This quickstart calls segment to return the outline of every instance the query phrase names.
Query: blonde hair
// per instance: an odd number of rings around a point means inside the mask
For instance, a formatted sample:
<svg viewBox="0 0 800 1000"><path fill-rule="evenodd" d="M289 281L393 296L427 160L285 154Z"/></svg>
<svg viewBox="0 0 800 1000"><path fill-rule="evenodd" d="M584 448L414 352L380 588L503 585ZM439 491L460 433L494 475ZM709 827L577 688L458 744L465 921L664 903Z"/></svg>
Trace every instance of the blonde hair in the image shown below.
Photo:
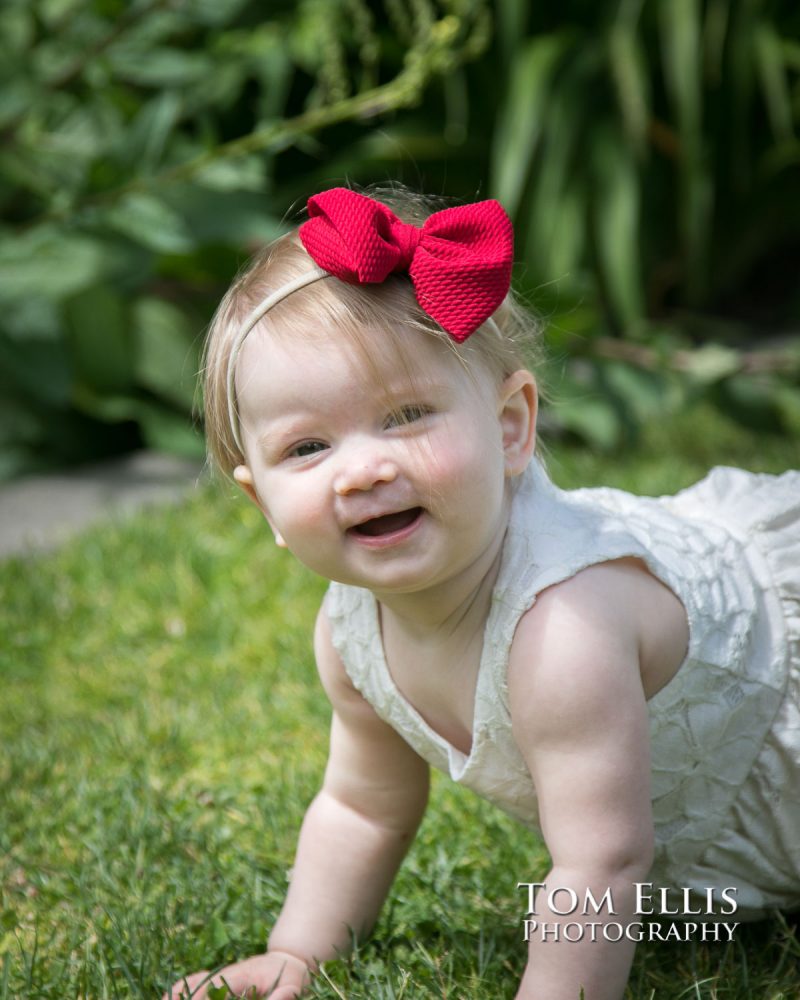
<svg viewBox="0 0 800 1000"><path fill-rule="evenodd" d="M534 364L538 356L538 326L532 315L516 301L511 291L492 317L465 341L459 345L418 306L409 277L397 273L381 284L352 285L328 276L309 286L292 292L255 325L253 333L267 328L290 338L320 336L318 331L335 329L347 341L354 343L369 365L369 343L364 331L379 328L389 331L404 327L417 329L444 342L469 372L486 371L498 384L513 371ZM262 250L237 277L220 303L210 325L203 363L203 391L207 447L212 461L227 475L246 460L231 424L230 413L237 401L229 399L228 371L239 331L248 316L268 296L309 271L313 264L294 229ZM371 187L362 192L389 206L403 221L420 225L441 205L399 187L384 188Z"/></svg>

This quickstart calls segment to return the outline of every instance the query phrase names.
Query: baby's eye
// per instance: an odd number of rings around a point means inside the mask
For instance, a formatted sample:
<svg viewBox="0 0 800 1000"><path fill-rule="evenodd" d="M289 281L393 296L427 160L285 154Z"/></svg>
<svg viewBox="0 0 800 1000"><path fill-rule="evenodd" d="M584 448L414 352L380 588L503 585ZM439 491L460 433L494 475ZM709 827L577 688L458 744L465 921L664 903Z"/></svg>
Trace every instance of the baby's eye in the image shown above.
<svg viewBox="0 0 800 1000"><path fill-rule="evenodd" d="M299 444L292 448L289 453L290 457L298 457L302 458L311 456L323 451L328 447L324 442L318 441L307 441Z"/></svg>
<svg viewBox="0 0 800 1000"><path fill-rule="evenodd" d="M412 423L422 419L431 413L432 409L428 406L420 404L411 404L400 408L392 412L388 417L386 423L386 427L400 426Z"/></svg>

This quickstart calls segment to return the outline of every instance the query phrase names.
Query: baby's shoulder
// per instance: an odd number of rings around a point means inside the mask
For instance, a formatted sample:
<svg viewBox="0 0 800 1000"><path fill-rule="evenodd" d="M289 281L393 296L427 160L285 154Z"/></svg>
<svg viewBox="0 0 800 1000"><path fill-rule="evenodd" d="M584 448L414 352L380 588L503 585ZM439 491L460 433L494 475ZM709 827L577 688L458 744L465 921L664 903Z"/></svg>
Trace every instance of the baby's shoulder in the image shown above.
<svg viewBox="0 0 800 1000"><path fill-rule="evenodd" d="M511 664L534 660L550 659L553 655L581 659L586 655L594 656L599 649L613 648L618 654L636 648L638 636L638 616L634 611L640 600L639 588L648 586L649 575L640 568L640 561L630 557L587 566L569 577L543 589L528 610L521 617L511 645Z"/></svg>
<svg viewBox="0 0 800 1000"><path fill-rule="evenodd" d="M334 645L331 626L324 600L317 614L314 632L314 653L319 677L328 698L335 710L360 713L373 717L374 711L357 689L347 671L343 659Z"/></svg>
<svg viewBox="0 0 800 1000"><path fill-rule="evenodd" d="M596 685L617 684L626 673L648 699L674 676L684 658L689 636L685 609L675 594L651 573L642 559L626 557L591 565L543 590L520 620L511 645L508 668L509 693L513 702L514 693L523 691L537 703L540 695L548 697L560 691L589 692Z"/></svg>

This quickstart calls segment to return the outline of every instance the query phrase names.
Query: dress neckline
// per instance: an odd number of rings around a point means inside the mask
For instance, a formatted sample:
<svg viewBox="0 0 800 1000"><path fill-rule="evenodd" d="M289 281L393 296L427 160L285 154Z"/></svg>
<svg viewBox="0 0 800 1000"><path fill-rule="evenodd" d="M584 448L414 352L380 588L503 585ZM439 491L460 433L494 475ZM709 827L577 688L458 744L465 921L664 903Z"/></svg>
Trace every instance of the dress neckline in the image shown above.
<svg viewBox="0 0 800 1000"><path fill-rule="evenodd" d="M416 729L418 733L434 743L447 755L451 778L458 780L472 767L479 753L484 729L482 725L483 689L485 685L487 637L495 601L496 581L492 591L492 604L483 629L481 650L475 684L470 752L465 753L455 746L432 726L427 721L397 686L388 664L383 639L378 601L372 593L367 591L369 612L373 634L377 637L376 650L379 654L376 666L381 673L383 682L394 702L401 709L410 725ZM504 539L500 569L497 576L499 580L505 555L505 543Z"/></svg>
<svg viewBox="0 0 800 1000"><path fill-rule="evenodd" d="M505 688L506 678L492 678L493 664L497 657L492 654L491 636L501 632L501 620L511 612L510 603L501 596L507 592L507 578L511 561L509 547L513 542L513 511L517 497L512 497L508 523L501 547L498 571L491 591L489 608L482 631L481 648L475 682L470 752L466 754L433 728L398 687L390 670L384 645L380 618L379 603L372 592L365 590L371 634L375 637L374 650L377 660L375 666L380 672L386 689L391 695L394 704L400 708L409 724L420 736L436 745L447 757L450 775L453 780L461 780L466 773L478 767L489 726L492 699L484 696L498 681ZM537 473L530 466L525 478L529 479Z"/></svg>

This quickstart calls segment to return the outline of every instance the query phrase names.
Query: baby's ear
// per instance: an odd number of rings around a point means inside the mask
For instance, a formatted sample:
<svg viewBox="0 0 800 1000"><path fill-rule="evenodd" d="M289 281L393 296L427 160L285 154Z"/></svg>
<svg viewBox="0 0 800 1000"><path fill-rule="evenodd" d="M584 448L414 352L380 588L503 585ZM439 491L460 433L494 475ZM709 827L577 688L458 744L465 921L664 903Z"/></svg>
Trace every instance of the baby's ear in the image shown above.
<svg viewBox="0 0 800 1000"><path fill-rule="evenodd" d="M529 371L521 368L506 378L500 386L498 405L503 438L503 448L505 459L505 472L507 477L519 476L526 468L535 450L538 397L535 379Z"/></svg>
<svg viewBox="0 0 800 1000"><path fill-rule="evenodd" d="M254 479L248 466L244 465L239 465L233 471L233 477L236 482L243 491L255 505L262 509L262 506L255 490Z"/></svg>
<svg viewBox="0 0 800 1000"><path fill-rule="evenodd" d="M285 541L276 529L266 509L257 494L252 473L248 466L244 465L239 465L233 471L233 478L239 486L248 497L259 509L266 519L273 533L277 547L287 548Z"/></svg>

